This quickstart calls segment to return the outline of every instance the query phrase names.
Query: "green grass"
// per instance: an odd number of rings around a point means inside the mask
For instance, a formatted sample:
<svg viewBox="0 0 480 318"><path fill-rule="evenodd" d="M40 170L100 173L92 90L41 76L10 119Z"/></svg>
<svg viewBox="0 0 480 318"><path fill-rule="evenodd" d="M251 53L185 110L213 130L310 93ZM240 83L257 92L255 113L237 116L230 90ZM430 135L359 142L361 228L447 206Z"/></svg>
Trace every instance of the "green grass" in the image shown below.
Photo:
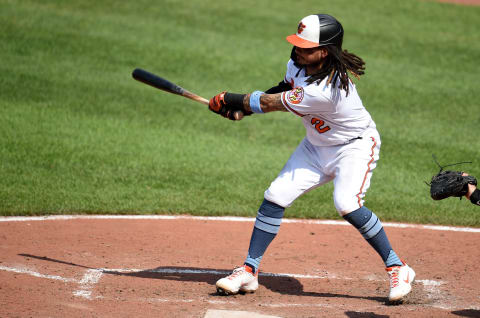
<svg viewBox="0 0 480 318"><path fill-rule="evenodd" d="M385 221L391 221L480 226L479 209L465 200L451 199L436 202L430 199L426 182L439 170L430 156L435 153L442 164L471 160L475 163L457 167L480 177L478 130L480 123L480 93L477 82L480 53L480 8L414 0L396 1L335 1L320 4L316 1L302 1L293 8L290 1L145 1L0 1L0 190L0 215L30 215L84 213L187 213L201 215L255 215L264 192L305 134L299 119L287 113L253 116L237 123L221 119L195 102L159 91L133 80L130 72L137 67L147 69L207 98L223 90L243 93L271 87L283 78L290 48L284 37L294 31L299 20L310 13L325 12L334 15L343 23L345 30L344 47L367 61L367 73L357 84L363 100L376 122L382 138L381 157L366 198L366 204ZM339 218L332 203L332 184L300 197L286 213L286 217Z"/></svg>

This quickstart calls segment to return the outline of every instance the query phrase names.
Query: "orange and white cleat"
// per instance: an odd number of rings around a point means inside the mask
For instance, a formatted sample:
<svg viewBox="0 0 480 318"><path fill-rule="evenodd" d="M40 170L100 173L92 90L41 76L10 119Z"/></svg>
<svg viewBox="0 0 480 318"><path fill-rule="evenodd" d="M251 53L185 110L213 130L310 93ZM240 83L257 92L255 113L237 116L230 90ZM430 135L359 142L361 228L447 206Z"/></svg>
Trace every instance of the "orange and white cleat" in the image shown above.
<svg viewBox="0 0 480 318"><path fill-rule="evenodd" d="M401 266L394 266L386 268L388 274L390 279L390 287L389 302L397 302L402 300L404 296L410 293L412 287L411 285L415 278L415 274L414 270L402 261L403 265Z"/></svg>
<svg viewBox="0 0 480 318"><path fill-rule="evenodd" d="M251 293L255 292L258 288L258 271L254 275L250 267L244 265L233 270L232 274L226 277L219 279L216 283L217 293L224 295L233 295L239 293L237 292Z"/></svg>

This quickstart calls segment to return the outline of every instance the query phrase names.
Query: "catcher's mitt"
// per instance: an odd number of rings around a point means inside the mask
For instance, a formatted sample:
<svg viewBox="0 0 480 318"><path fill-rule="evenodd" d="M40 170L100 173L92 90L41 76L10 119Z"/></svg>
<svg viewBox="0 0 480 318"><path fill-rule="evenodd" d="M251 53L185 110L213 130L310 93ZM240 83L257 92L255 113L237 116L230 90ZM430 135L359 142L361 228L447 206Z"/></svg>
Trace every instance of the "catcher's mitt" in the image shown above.
<svg viewBox="0 0 480 318"><path fill-rule="evenodd" d="M432 199L437 200L441 200L447 198L451 196L457 197L461 197L467 194L468 190L468 184L472 184L476 186L477 182L476 178L472 176L464 176L463 172L457 171L440 171L437 175L433 176L430 185L430 192Z"/></svg>

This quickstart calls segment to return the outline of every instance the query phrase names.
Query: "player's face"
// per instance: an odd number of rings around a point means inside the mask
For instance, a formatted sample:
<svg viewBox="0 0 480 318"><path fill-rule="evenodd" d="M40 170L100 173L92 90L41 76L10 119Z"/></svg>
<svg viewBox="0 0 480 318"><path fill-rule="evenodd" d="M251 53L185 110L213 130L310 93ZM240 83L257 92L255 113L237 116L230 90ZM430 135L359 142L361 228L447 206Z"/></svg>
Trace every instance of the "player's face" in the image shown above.
<svg viewBox="0 0 480 318"><path fill-rule="evenodd" d="M319 64L326 55L327 54L325 49L320 47L310 48L304 48L296 47L295 52L297 56L297 63L301 64L302 65L312 65Z"/></svg>

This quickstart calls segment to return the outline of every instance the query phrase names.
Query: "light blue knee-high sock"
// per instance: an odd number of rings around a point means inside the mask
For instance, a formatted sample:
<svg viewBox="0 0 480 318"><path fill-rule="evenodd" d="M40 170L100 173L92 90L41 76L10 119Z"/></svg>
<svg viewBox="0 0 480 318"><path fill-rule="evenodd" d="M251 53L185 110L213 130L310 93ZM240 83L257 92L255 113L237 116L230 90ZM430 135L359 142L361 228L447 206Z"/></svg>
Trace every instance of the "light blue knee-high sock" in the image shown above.
<svg viewBox="0 0 480 318"><path fill-rule="evenodd" d="M264 199L259 209L251 238L247 257L244 264L252 268L255 273L257 271L261 260L267 248L278 232L281 224L284 212L284 208L274 203Z"/></svg>
<svg viewBox="0 0 480 318"><path fill-rule="evenodd" d="M387 267L403 264L397 255L393 250L391 246L381 223L377 216L371 211L365 207L362 207L344 216L344 219L357 228L362 235L367 241L377 252L381 257Z"/></svg>

